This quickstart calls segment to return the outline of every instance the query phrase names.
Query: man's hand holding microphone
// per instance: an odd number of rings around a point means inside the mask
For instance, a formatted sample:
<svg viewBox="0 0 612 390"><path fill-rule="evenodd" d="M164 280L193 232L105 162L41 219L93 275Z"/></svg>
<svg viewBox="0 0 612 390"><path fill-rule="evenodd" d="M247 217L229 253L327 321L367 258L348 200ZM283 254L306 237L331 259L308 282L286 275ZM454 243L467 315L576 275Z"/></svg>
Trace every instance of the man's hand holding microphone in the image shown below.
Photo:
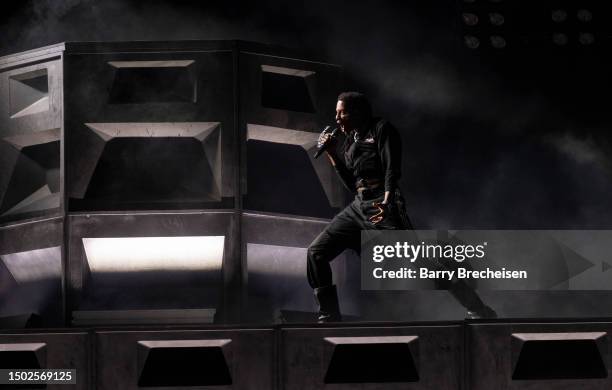
<svg viewBox="0 0 612 390"><path fill-rule="evenodd" d="M331 126L327 126L322 132L319 136L317 143L318 149L313 158L318 158L322 153L330 148L335 145L338 128L331 128Z"/></svg>

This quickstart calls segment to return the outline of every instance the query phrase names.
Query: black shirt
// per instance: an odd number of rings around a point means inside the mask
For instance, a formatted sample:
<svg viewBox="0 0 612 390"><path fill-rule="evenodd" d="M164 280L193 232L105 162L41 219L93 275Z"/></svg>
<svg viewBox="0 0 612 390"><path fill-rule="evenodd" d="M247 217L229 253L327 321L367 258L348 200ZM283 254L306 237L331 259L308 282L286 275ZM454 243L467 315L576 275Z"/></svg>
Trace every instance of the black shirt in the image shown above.
<svg viewBox="0 0 612 390"><path fill-rule="evenodd" d="M347 137L342 147L344 162L337 161L335 167L346 188L351 192L356 193L356 182L361 179L384 181L384 189L391 192L395 191L401 172L401 141L398 131L388 122L379 118L373 118L368 127L363 131L352 131Z"/></svg>

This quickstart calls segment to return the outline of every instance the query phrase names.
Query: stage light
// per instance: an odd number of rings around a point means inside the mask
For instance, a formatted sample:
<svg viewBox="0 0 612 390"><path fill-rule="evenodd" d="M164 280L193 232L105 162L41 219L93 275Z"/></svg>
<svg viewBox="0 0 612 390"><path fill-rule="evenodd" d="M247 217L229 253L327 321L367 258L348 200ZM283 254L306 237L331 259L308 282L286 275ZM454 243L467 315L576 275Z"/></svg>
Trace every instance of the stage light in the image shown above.
<svg viewBox="0 0 612 390"><path fill-rule="evenodd" d="M462 16L464 23L469 26L474 26L478 23L479 19L477 15L472 13L463 13Z"/></svg>
<svg viewBox="0 0 612 390"><path fill-rule="evenodd" d="M506 41L502 36L496 35L494 35L490 37L490 41L492 46L497 49L501 49L505 47L506 45Z"/></svg>
<svg viewBox="0 0 612 390"><path fill-rule="evenodd" d="M568 42L568 38L566 34L562 33L555 33L552 35L552 39L555 44L561 46L566 45Z"/></svg>
<svg viewBox="0 0 612 390"><path fill-rule="evenodd" d="M590 22L592 19L593 17L592 12L586 9L579 9L577 13L577 19L581 22Z"/></svg>
<svg viewBox="0 0 612 390"><path fill-rule="evenodd" d="M212 271L221 269L224 250L225 236L186 236L182 237L128 237L86 238L82 239L88 263L92 272L130 272L153 271Z"/></svg>
<svg viewBox="0 0 612 390"><path fill-rule="evenodd" d="M467 36L464 36L464 42L467 47L471 49L475 49L479 47L480 45L480 41L477 37L469 35L465 35Z"/></svg>
<svg viewBox="0 0 612 390"><path fill-rule="evenodd" d="M567 13L565 10L561 9L555 9L557 10L553 10L551 14L551 17L554 22L559 23L564 22L567 18Z"/></svg>
<svg viewBox="0 0 612 390"><path fill-rule="evenodd" d="M489 13L489 19L491 24L496 26L500 26L504 24L505 20L504 16L502 14L494 12L495 13Z"/></svg>
<svg viewBox="0 0 612 390"><path fill-rule="evenodd" d="M589 33L580 33L579 36L579 42L583 45L589 45L593 44L595 39L593 34Z"/></svg>

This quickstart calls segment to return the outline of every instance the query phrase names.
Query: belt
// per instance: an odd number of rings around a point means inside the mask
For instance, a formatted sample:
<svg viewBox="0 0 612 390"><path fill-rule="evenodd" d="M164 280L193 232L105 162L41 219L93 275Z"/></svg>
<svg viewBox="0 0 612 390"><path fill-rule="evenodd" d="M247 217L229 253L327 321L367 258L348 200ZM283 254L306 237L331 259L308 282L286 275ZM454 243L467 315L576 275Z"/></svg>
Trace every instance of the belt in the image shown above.
<svg viewBox="0 0 612 390"><path fill-rule="evenodd" d="M366 190L370 190L375 189L381 186L383 182L382 180L378 179L359 179L355 184L358 192L360 193Z"/></svg>

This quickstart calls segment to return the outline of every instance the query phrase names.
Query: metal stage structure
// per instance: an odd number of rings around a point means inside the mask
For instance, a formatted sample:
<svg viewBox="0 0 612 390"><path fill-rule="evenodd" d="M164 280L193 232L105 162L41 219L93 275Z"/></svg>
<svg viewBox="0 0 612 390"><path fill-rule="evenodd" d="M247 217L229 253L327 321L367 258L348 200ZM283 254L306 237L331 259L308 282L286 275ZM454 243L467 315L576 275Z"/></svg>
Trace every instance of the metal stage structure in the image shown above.
<svg viewBox="0 0 612 390"><path fill-rule="evenodd" d="M51 368L76 369L76 389L136 389L148 387L170 389L364 389L603 389L610 388L609 363L611 320L566 320L560 321L512 321L409 323L354 323L329 325L295 324L264 327L252 326L169 326L111 327L0 331L0 363L2 368L38 369ZM63 388L67 385L50 385L46 388Z"/></svg>
<svg viewBox="0 0 612 390"><path fill-rule="evenodd" d="M333 119L336 96L342 89L343 70L340 66L312 60L286 49L240 41L179 41L165 42L63 43L0 58L0 329L0 369L76 368L76 389L199 388L230 389L473 389L609 389L611 319L459 321L423 321L424 310L440 317L462 315L464 310L436 292L365 294L359 291L359 269L346 264L358 260L347 254L333 263L343 311L356 321L324 326L306 322L314 313L312 291L306 282L306 247L348 199L327 161L313 159L318 132Z"/></svg>

